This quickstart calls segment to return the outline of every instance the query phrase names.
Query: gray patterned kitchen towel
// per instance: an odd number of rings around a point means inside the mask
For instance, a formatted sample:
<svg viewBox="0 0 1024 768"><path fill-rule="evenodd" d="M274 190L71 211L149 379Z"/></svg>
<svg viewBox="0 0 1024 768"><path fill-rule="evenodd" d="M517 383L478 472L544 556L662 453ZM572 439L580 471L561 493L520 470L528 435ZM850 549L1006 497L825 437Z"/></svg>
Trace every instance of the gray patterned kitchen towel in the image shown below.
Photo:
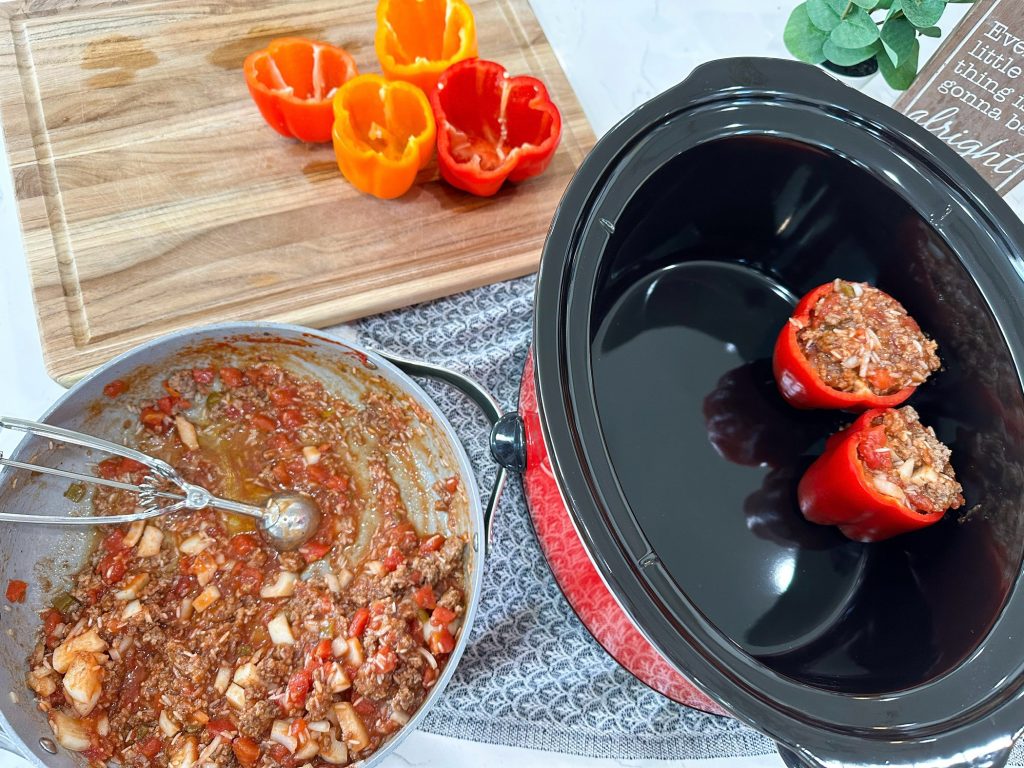
<svg viewBox="0 0 1024 768"><path fill-rule="evenodd" d="M694 758L766 754L774 750L772 742L734 720L704 714L678 705L647 688L615 663L585 630L559 591L535 539L518 481L509 483L495 516L493 549L486 562L482 598L471 641L448 689L421 726L432 733L484 742L609 758ZM515 408L520 377L531 336L533 277L483 287L460 295L369 318L355 324L360 340L368 346L458 370L485 384L505 409ZM488 426L482 416L463 395L435 382L423 384L449 418L472 459L483 494L489 492L496 468L487 451Z"/></svg>

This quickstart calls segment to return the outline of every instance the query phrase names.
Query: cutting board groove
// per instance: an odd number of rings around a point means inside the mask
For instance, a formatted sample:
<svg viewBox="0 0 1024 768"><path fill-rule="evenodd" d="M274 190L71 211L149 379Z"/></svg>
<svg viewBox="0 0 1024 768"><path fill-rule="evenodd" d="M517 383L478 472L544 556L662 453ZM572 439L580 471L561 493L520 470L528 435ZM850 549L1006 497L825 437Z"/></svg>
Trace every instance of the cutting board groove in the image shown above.
<svg viewBox="0 0 1024 768"><path fill-rule="evenodd" d="M379 71L372 45L375 1L368 0L227 1L198 4L177 0L146 2L100 0L25 0L0 3L0 108L46 364L52 376L67 384L111 357L161 333L192 325L245 318L292 322L321 327L534 271L545 235L563 189L595 138L527 0L476 0L480 55L502 62L513 73L531 73L545 80L564 117L563 142L547 173L485 200L469 196L440 182L432 162L409 195L392 202L361 196L338 174L330 145L309 146L279 137L265 125L248 96L240 68L245 55L278 36L298 34L342 45L354 55L361 72Z"/></svg>

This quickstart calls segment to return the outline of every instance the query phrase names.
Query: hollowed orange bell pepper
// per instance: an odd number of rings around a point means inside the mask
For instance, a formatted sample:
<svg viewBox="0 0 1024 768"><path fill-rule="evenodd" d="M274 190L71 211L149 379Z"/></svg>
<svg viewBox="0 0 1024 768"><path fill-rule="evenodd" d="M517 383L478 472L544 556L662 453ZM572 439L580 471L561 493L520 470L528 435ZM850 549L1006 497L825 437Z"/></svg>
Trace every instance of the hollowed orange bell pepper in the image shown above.
<svg viewBox="0 0 1024 768"><path fill-rule="evenodd" d="M332 100L336 89L358 74L354 60L344 49L302 38L280 38L271 42L265 50L256 51L247 57L243 66L246 81L251 95L264 118L279 134L308 142L330 142L333 119Z"/></svg>
<svg viewBox="0 0 1024 768"><path fill-rule="evenodd" d="M413 83L429 94L443 71L457 62L477 55L477 41L474 17L465 0L380 0L377 9L377 26L375 38L375 49L383 71L388 78Z"/></svg>
<svg viewBox="0 0 1024 768"><path fill-rule="evenodd" d="M495 194L506 179L515 183L542 173L550 163L559 143L561 134L561 117L541 80L526 76L511 77L499 63L473 58L454 65L444 72L430 97L438 132L438 167L443 178L453 186L476 195L487 196Z"/></svg>
<svg viewBox="0 0 1024 768"><path fill-rule="evenodd" d="M384 77L370 74L357 77L344 84L333 97L334 116L333 141L339 170L359 190L384 199L399 197L411 187L419 170L427 164L432 156L436 134L435 123L426 95L416 86L402 81L388 81Z"/></svg>

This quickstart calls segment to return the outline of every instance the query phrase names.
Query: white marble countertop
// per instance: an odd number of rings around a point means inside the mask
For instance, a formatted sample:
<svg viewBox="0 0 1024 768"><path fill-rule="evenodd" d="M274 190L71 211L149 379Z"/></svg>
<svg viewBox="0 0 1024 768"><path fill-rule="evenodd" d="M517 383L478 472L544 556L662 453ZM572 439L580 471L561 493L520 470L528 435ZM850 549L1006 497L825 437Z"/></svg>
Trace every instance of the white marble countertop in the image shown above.
<svg viewBox="0 0 1024 768"><path fill-rule="evenodd" d="M714 0L705 4L686 0L530 0L533 7L598 137L635 107L687 76L696 65L717 58L746 55L788 57L782 42L782 29L796 0ZM0 362L0 413L32 418L40 415L64 390L47 376L43 366L9 169L5 161L0 164ZM661 767L685 766L698 761L626 761L594 760L559 754L473 743L416 732L405 739L388 766L467 768L485 765L514 765L518 768L572 768L596 764ZM776 768L783 764L775 755L764 758L700 760L701 768ZM877 76L863 86L866 93L889 103L896 97ZM0 751L0 768L21 768L29 763ZM946 30L968 6L954 5L941 25ZM9 451L18 441L13 434L1 434L0 451ZM933 53L936 42L925 38L923 56Z"/></svg>

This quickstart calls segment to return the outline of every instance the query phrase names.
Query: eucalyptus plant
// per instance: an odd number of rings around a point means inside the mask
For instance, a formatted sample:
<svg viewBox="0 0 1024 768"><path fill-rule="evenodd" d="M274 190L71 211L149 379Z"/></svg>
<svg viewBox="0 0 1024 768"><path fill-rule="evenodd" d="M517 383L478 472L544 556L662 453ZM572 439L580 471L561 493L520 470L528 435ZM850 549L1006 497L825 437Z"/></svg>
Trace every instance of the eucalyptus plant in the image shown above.
<svg viewBox="0 0 1024 768"><path fill-rule="evenodd" d="M793 10L784 33L784 42L791 53L798 59L814 64L830 63L840 68L852 67L875 61L886 81L894 89L907 90L918 73L920 53L919 36L940 37L941 31L937 25L948 3L971 3L975 0L807 0Z"/></svg>

